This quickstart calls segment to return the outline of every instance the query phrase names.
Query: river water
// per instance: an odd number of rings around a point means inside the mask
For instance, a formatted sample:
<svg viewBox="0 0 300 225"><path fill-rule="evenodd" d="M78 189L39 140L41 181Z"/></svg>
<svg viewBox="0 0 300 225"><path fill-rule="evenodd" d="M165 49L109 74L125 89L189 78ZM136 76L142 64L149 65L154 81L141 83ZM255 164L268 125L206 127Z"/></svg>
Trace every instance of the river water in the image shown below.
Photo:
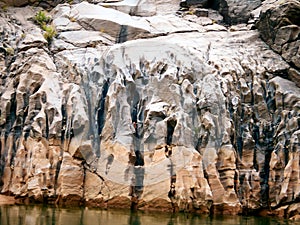
<svg viewBox="0 0 300 225"><path fill-rule="evenodd" d="M286 220L282 220L275 218L258 217L226 216L213 217L205 216L199 216L188 214L177 214L173 215L168 213L148 213L138 212L134 213L127 210L105 210L82 208L59 208L35 206L18 206L14 205L10 206L0 206L0 225L111 225L189 225L266 225L295 225L300 223L291 222Z"/></svg>

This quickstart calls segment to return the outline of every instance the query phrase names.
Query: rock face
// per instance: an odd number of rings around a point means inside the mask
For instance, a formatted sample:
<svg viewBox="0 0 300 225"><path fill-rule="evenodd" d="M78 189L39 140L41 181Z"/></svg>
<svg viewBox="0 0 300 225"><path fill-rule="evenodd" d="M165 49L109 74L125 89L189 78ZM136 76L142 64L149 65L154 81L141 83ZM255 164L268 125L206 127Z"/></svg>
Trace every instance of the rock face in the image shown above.
<svg viewBox="0 0 300 225"><path fill-rule="evenodd" d="M261 0L183 0L180 2L180 6L186 8L193 7L208 8L212 8L220 12L220 13L224 18L224 22L229 25L232 25L242 23L247 23L251 16L252 11L261 6L262 2Z"/></svg>
<svg viewBox="0 0 300 225"><path fill-rule="evenodd" d="M260 37L259 30L251 30L246 26L226 27L216 24L211 18L171 13L164 15L157 13L137 17L111 3L98 2L94 4L84 2L72 5L66 4L57 5L51 12L53 23L58 35L48 42L43 38L43 32L31 19L39 9L29 6L22 8L8 8L0 14L1 33L0 60L1 69L0 104L1 193L14 195L19 202L46 202L61 205L86 205L111 208L116 207L150 210L176 211L181 210L201 213L234 214L245 212L257 212L267 208L276 209L273 214L294 217L300 196L299 167L300 90L290 73L299 74L298 67L271 49ZM259 26L266 26L264 13L258 19ZM293 33L291 40L296 43L300 38ZM130 1L125 1L118 4L129 5ZM174 2L172 7L179 7L179 2ZM289 207L288 211L279 207Z"/></svg>
<svg viewBox="0 0 300 225"><path fill-rule="evenodd" d="M247 23L253 10L260 6L263 1L259 0L215 0L213 4L224 17L225 22L230 24Z"/></svg>
<svg viewBox="0 0 300 225"><path fill-rule="evenodd" d="M289 78L295 81L295 83L300 87L300 76L299 72L300 66L300 43L299 39L300 31L300 2L295 0L295 1L289 0L291 1L276 1L275 3L271 3L267 1L257 10L261 10L261 19L257 22L257 26L261 34L261 37L269 44L271 48L283 57L291 66L289 73Z"/></svg>

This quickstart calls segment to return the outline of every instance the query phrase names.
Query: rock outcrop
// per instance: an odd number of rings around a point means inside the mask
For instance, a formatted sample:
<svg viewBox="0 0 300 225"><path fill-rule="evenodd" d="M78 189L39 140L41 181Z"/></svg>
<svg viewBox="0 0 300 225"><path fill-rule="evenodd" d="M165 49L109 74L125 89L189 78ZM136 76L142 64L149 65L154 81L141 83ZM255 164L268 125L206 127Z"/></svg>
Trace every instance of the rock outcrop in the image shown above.
<svg viewBox="0 0 300 225"><path fill-rule="evenodd" d="M290 28L289 39L279 38L286 26L272 25L267 32L276 27L276 37L283 41L267 42L271 37L261 31L261 27L270 26L263 11L257 19L257 30L245 25L226 27L207 17L199 17L194 13L169 11L165 15L153 9L164 4L179 9L179 2L141 1L144 5L153 4L155 8L148 8L133 1L121 1L114 3L99 2L95 3L58 4L50 13L57 35L47 42L43 35L43 31L32 19L40 9L32 6L20 8L9 7L0 13L1 34L0 59L1 84L0 93L1 193L15 196L18 202L45 202L61 205L83 205L112 208L117 207L150 210L175 211L182 210L199 213L232 214L255 212L271 208L273 214L290 217L296 217L300 195L299 174L300 98L298 57L286 57L285 49L292 49L299 41L296 28ZM220 17L217 11L210 9L207 15ZM271 10L284 12L275 8L283 6L279 3ZM295 2L292 7L300 8Z"/></svg>
<svg viewBox="0 0 300 225"><path fill-rule="evenodd" d="M215 1L214 5L224 17L225 22L229 24L247 23L249 19L251 16L251 12L257 8L261 5L263 1L259 0L240 0L242 1L236 0L218 0L216 1Z"/></svg>
<svg viewBox="0 0 300 225"><path fill-rule="evenodd" d="M291 66L288 76L288 78L292 80L300 87L300 76L299 72L300 66L300 43L299 39L300 33L300 2L295 0L290 0L288 1L278 1L274 2L266 1L258 10L261 14L260 19L257 23L257 26L261 34L262 39L266 41L272 49L282 56L284 60L288 62Z"/></svg>

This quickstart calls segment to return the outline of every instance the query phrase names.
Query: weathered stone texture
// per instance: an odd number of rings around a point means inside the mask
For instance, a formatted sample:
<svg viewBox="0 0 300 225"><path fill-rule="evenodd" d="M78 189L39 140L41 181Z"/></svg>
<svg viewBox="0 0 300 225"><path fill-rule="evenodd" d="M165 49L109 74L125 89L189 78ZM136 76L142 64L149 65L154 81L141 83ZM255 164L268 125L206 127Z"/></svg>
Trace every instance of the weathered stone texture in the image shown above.
<svg viewBox="0 0 300 225"><path fill-rule="evenodd" d="M224 17L225 22L230 24L247 23L251 15L251 12L255 9L261 5L262 1L260 0L216 0L211 2L213 2L213 7L217 8L218 10Z"/></svg>
<svg viewBox="0 0 300 225"><path fill-rule="evenodd" d="M262 39L266 41L273 50L277 52L293 67L298 71L291 69L289 74L289 78L295 82L300 87L299 79L300 59L300 52L299 48L300 44L300 23L299 25L300 17L300 2L296 0L291 0L287 1L274 1L270 4L268 0L257 10L261 11L261 15L259 21L257 22L257 26L261 34Z"/></svg>
<svg viewBox="0 0 300 225"><path fill-rule="evenodd" d="M15 195L22 203L31 200L62 205L86 204L91 206L111 208L118 207L149 210L175 211L182 210L200 213L231 214L255 211L272 207L274 214L295 218L298 211L297 202L300 196L299 173L299 134L300 90L297 84L298 69L292 58L285 57L283 49L274 51L260 38L260 30L249 30L248 26L227 28L207 18L206 22L195 15L155 14L144 17L133 16L111 3L97 2L97 6L83 1L75 5L64 4L56 6L51 12L53 23L59 33L49 43L44 39L42 30L29 19L39 10L33 7L10 8L0 14L1 26L0 66L1 79L0 92L0 143L1 159L0 163L1 193ZM297 39L297 28L289 26L275 26L278 36L276 43L267 43L273 46L281 46L283 34L287 33L292 41ZM179 7L179 2L168 1L164 3ZM259 25L265 26L263 12ZM166 5L159 1L156 6ZM124 1L125 5L134 2Z"/></svg>

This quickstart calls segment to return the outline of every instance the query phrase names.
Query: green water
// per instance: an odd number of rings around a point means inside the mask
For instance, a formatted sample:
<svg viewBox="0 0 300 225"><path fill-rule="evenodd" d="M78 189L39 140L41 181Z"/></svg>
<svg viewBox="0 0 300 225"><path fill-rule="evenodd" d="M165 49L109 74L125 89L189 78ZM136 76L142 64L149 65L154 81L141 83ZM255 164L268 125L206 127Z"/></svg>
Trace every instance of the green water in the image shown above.
<svg viewBox="0 0 300 225"><path fill-rule="evenodd" d="M235 225L239 224L246 225L284 225L300 224L293 222L289 222L285 220L280 220L275 218L253 217L229 216L218 217L198 216L187 214L177 214L173 215L168 213L145 213L141 212L133 213L129 211L111 210L104 210L81 208L57 208L49 207L27 206L0 206L0 224L3 225L111 225L109 224L116 225Z"/></svg>

